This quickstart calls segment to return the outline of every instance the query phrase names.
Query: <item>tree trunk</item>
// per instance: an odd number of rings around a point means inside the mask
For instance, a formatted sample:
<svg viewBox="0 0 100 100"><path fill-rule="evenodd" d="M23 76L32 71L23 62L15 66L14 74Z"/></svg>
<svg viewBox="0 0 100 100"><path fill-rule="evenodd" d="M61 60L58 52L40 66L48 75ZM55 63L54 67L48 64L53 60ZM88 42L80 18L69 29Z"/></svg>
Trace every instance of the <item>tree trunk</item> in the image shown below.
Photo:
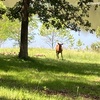
<svg viewBox="0 0 100 100"><path fill-rule="evenodd" d="M29 11L28 13L29 4L30 0L23 0L23 4L21 12L22 16L21 30L21 36L20 43L20 47L19 58L26 59L28 56L28 23Z"/></svg>

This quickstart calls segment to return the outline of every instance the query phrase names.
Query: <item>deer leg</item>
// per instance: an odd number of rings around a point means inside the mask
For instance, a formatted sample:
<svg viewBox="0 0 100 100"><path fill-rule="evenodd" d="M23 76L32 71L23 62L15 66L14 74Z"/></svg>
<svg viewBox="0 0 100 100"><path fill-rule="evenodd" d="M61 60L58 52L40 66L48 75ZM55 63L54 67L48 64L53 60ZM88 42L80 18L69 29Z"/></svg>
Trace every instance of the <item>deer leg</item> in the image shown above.
<svg viewBox="0 0 100 100"><path fill-rule="evenodd" d="M61 57L63 61L63 55L61 51Z"/></svg>
<svg viewBox="0 0 100 100"><path fill-rule="evenodd" d="M59 59L59 54L60 53L56 52L57 59Z"/></svg>

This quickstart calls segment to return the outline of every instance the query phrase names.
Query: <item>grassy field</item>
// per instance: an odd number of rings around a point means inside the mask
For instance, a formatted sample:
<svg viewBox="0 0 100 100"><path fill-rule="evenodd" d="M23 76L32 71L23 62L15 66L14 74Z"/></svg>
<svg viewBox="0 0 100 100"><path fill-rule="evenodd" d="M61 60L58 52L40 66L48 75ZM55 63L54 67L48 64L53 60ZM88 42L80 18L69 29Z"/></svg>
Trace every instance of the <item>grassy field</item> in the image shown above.
<svg viewBox="0 0 100 100"><path fill-rule="evenodd" d="M0 49L0 100L100 100L100 53L99 53L87 51L64 50L63 52L64 60L59 59L58 61L56 58L55 52L54 50L46 49L39 49L33 48L35 49L29 49L29 54L30 58L26 61L20 59L16 56L20 50L16 49Z"/></svg>

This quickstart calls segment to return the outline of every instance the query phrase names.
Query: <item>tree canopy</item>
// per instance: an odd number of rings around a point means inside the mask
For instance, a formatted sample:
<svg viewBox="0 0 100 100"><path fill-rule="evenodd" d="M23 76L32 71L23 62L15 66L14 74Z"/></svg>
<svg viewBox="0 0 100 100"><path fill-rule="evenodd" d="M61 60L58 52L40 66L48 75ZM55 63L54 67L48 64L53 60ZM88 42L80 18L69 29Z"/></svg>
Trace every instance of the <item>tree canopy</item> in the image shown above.
<svg viewBox="0 0 100 100"><path fill-rule="evenodd" d="M50 19L53 18L58 19L60 20L56 23L53 19L51 22L51 24L58 28L61 28L62 26L62 25L67 28L70 28L71 30L80 31L80 27L83 26L84 26L84 29L89 30L91 26L91 23L85 18L88 17L89 17L89 12L88 12L91 6L87 4L89 3L87 2L93 2L93 0L79 0L77 3L77 5L73 5L69 2L66 1L68 0L36 0L32 1L34 0L28 0L30 1L30 5L28 10L29 14L30 17L34 12L34 14L38 14L38 16L44 23L49 22ZM18 2L17 2L14 7L10 8L9 7L9 11L7 15L8 15L10 19L17 18L21 19L22 8L23 6L22 0ZM48 23L47 26L48 27L49 27Z"/></svg>
<svg viewBox="0 0 100 100"><path fill-rule="evenodd" d="M4 2L1 2L2 1L4 0L0 0L0 11L0 18L2 18L2 16L6 11L6 6L2 3Z"/></svg>
<svg viewBox="0 0 100 100"><path fill-rule="evenodd" d="M40 29L40 33L41 35L46 37L46 42L51 48L52 46L52 50L57 42L58 42L66 44L66 43L71 45L70 46L70 48L73 44L74 40L73 35L71 35L70 31L68 29L64 28L56 29L58 28L52 27L54 26L49 24L49 28L47 29L45 25L46 24L43 24Z"/></svg>
<svg viewBox="0 0 100 100"><path fill-rule="evenodd" d="M96 31L97 38L98 37L100 37L100 26L99 26Z"/></svg>

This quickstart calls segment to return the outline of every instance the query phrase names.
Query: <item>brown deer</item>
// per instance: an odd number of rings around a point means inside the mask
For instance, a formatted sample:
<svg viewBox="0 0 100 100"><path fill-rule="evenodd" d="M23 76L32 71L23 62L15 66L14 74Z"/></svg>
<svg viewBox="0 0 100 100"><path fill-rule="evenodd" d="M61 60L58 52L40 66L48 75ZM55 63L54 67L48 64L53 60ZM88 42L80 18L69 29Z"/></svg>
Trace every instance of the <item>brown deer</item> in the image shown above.
<svg viewBox="0 0 100 100"><path fill-rule="evenodd" d="M58 43L56 46L56 55L58 60L59 58L59 53L61 53L61 57L63 61L63 57L62 52L63 51L62 46L63 44Z"/></svg>

